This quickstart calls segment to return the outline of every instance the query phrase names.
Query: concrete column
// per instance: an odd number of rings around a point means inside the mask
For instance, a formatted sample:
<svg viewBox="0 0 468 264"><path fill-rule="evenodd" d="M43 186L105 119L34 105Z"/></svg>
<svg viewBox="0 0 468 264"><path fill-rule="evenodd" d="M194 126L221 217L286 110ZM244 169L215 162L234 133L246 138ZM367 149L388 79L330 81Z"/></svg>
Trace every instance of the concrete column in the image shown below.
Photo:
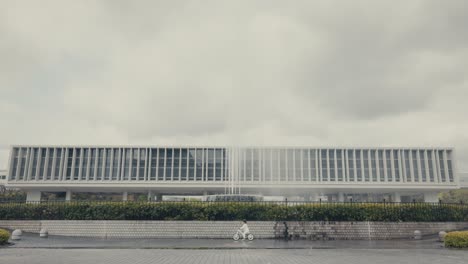
<svg viewBox="0 0 468 264"><path fill-rule="evenodd" d="M397 203L401 202L401 196L399 192L395 192L393 196L393 202L397 202Z"/></svg>
<svg viewBox="0 0 468 264"><path fill-rule="evenodd" d="M162 201L163 199L163 195L159 193L158 192L155 196L155 200L158 201Z"/></svg>
<svg viewBox="0 0 468 264"><path fill-rule="evenodd" d="M71 201L72 193L69 189L68 191L67 189L66 194L65 200L67 201Z"/></svg>
<svg viewBox="0 0 468 264"><path fill-rule="evenodd" d="M36 190L31 190L33 191L27 191L27 195L26 200L28 202L40 202L41 196L41 192Z"/></svg>
<svg viewBox="0 0 468 264"><path fill-rule="evenodd" d="M436 192L426 192L428 193L424 193L424 201L426 202L433 203L437 203L439 201L438 197L438 193Z"/></svg>
<svg viewBox="0 0 468 264"><path fill-rule="evenodd" d="M122 200L124 201L128 201L128 192L123 192L122 196Z"/></svg>
<svg viewBox="0 0 468 264"><path fill-rule="evenodd" d="M338 195L338 201L340 202L344 202L345 201L344 194L343 192L339 192Z"/></svg>
<svg viewBox="0 0 468 264"><path fill-rule="evenodd" d="M148 201L154 201L154 192L152 191L148 191L147 197Z"/></svg>

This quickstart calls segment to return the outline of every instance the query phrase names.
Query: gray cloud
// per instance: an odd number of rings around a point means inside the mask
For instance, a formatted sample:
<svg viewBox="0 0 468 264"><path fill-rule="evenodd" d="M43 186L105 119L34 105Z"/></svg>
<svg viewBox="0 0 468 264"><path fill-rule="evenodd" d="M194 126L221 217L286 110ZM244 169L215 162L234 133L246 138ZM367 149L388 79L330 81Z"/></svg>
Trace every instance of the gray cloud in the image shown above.
<svg viewBox="0 0 468 264"><path fill-rule="evenodd" d="M344 146L453 146L457 148L460 168L468 170L468 141L463 132L468 129L467 120L468 82L466 73L468 57L467 1L455 0L450 2L430 1L298 1L292 4L281 1L176 1L172 3L153 1L1 1L0 6L0 117L4 129L0 130L0 144L218 144ZM6 160L6 154L0 153L0 160Z"/></svg>

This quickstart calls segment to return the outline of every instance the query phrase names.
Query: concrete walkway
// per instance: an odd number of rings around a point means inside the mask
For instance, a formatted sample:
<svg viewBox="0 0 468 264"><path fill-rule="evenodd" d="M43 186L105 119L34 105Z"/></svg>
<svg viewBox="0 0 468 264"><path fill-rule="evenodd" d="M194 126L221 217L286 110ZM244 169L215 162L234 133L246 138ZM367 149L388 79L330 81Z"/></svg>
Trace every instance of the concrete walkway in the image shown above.
<svg viewBox="0 0 468 264"><path fill-rule="evenodd" d="M124 238L120 239L116 238L108 239L75 237L52 236L45 238L39 238L38 234L25 233L21 241L14 241L6 248L53 248L74 249L78 248L83 249L87 248L91 249L440 249L444 248L442 243L437 241L436 237L425 238L422 240L378 240L374 241L356 240L313 241L303 240L283 241L285 240L274 240L234 241L230 239L133 239Z"/></svg>

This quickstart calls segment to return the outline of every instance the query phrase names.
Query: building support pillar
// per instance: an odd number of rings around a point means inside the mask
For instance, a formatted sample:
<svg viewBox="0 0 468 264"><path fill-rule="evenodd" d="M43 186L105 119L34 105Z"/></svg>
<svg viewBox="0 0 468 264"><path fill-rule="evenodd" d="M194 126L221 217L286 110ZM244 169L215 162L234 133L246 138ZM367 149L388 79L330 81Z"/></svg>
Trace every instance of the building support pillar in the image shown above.
<svg viewBox="0 0 468 264"><path fill-rule="evenodd" d="M345 202L344 193L343 192L339 192L338 195L338 202Z"/></svg>
<svg viewBox="0 0 468 264"><path fill-rule="evenodd" d="M393 196L393 202L400 203L401 201L401 196L399 192L395 192Z"/></svg>
<svg viewBox="0 0 468 264"><path fill-rule="evenodd" d="M123 192L122 196L122 200L124 201L128 201L128 192Z"/></svg>
<svg viewBox="0 0 468 264"><path fill-rule="evenodd" d="M439 201L438 197L438 193L436 192L426 192L428 193L424 193L424 201L430 203L437 203Z"/></svg>
<svg viewBox="0 0 468 264"><path fill-rule="evenodd" d="M26 200L28 202L40 202L41 198L41 191L33 190L29 191L27 191L27 195Z"/></svg>
<svg viewBox="0 0 468 264"><path fill-rule="evenodd" d="M155 200L158 201L163 201L163 195L161 193L157 193L155 196Z"/></svg>
<svg viewBox="0 0 468 264"><path fill-rule="evenodd" d="M67 189L66 194L65 200L67 201L71 201L72 195L72 193L69 189L68 191Z"/></svg>

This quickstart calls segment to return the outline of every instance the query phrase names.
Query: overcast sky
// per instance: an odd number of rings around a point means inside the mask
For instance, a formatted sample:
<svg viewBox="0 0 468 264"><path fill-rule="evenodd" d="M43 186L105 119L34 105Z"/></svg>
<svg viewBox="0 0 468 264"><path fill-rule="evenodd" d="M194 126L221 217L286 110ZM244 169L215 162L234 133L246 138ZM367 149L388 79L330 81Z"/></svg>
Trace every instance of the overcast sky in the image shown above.
<svg viewBox="0 0 468 264"><path fill-rule="evenodd" d="M348 146L442 146L455 147L459 169L468 171L468 0L335 1L115 1L43 1L0 0L0 128L0 168L6 166L8 153L5 147L11 144L70 144L233 145Z"/></svg>

